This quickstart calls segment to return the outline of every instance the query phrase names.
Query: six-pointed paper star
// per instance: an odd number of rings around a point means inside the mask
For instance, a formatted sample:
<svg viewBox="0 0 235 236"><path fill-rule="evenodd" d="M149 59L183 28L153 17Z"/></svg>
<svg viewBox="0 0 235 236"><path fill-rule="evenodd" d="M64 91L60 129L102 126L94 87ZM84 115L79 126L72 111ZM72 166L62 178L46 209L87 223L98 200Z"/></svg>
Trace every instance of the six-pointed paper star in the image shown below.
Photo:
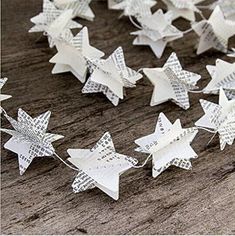
<svg viewBox="0 0 235 236"><path fill-rule="evenodd" d="M171 100L179 106L185 110L189 108L190 106L188 94L190 91L197 88L196 85L197 81L202 77L197 74L183 70L179 61L175 53L172 53L165 64L162 68L144 68L143 71L144 73L149 79L154 86L154 89L150 105L153 106L163 103L169 100Z"/></svg>
<svg viewBox="0 0 235 236"><path fill-rule="evenodd" d="M119 47L105 60L98 60L91 62L90 66L91 74L82 90L82 93L96 93L101 92L114 104L112 105L118 106L119 100L124 98L124 87L134 87L137 81L142 78L142 74L139 73L126 66L123 51L121 47Z"/></svg>
<svg viewBox="0 0 235 236"><path fill-rule="evenodd" d="M160 9L152 15L145 17L141 18L138 20L141 25L142 29L131 33L133 35L137 35L137 38L133 41L133 45L146 45L150 46L155 55L159 58L161 57L168 42L170 42L179 38L183 37L183 33L171 24L171 19L166 14L162 13L164 12Z"/></svg>
<svg viewBox="0 0 235 236"><path fill-rule="evenodd" d="M56 45L58 52L54 57L50 59L50 63L56 63L52 71L53 74L63 73L65 72L69 72L73 73L75 77L83 83L85 82L86 77L88 69L87 60L100 59L105 54L94 47L90 46L89 41L88 30L85 26L79 33L68 42L57 42Z"/></svg>
<svg viewBox="0 0 235 236"><path fill-rule="evenodd" d="M19 108L18 112L18 116L17 121L5 114L5 116L11 124L15 130L3 129L0 130L11 135L13 137L9 141L5 143L4 147L9 150L18 154L18 158L20 174L22 175L26 170L29 166L35 157L39 157L50 156L54 154L54 149L51 143L64 137L63 136L55 134L46 133L47 128L49 121L50 115L51 113L49 111L43 114L42 114L35 118L30 117L26 112Z"/></svg>
<svg viewBox="0 0 235 236"><path fill-rule="evenodd" d="M203 109L205 113L205 115L200 118L195 124L195 125L199 127L203 127L211 129L216 135L217 131L219 133L220 145L220 149L224 151L226 144L231 145L232 145L233 142L235 137L235 99L229 101L226 96L222 88L220 88L219 100L219 104L217 104L201 99L200 102Z"/></svg>
<svg viewBox="0 0 235 236"><path fill-rule="evenodd" d="M208 20L203 20L199 22L195 23L192 24L192 28L200 37L199 46L198 44L197 54L200 54L212 48L216 49L222 52L227 53L228 49L228 39L235 34L235 22L230 21L225 19L223 13L218 5L214 10L210 16Z"/></svg>
<svg viewBox="0 0 235 236"><path fill-rule="evenodd" d="M230 99L235 99L235 63L229 63L225 61L218 59L216 61L216 66L213 66L209 65L206 67L212 78L212 79L209 83L203 90L204 93L207 93L218 94L221 87L224 89L226 96Z"/></svg>
<svg viewBox="0 0 235 236"><path fill-rule="evenodd" d="M151 15L151 9L156 3L156 1L154 0L124 0L120 2L114 5L113 5L111 9L118 10L124 10L123 15L128 16L134 16L139 19L140 18Z"/></svg>
<svg viewBox="0 0 235 236"><path fill-rule="evenodd" d="M211 3L210 9L213 9L218 5L221 9L226 19L230 20L235 21L235 1L233 0L217 0L217 1L212 4Z"/></svg>
<svg viewBox="0 0 235 236"><path fill-rule="evenodd" d="M192 168L190 160L199 157L195 152L190 145L197 133L198 129L194 127L185 129L183 129L181 125L180 120L176 120L174 124L171 123L163 113L160 113L156 126L155 132L154 133L136 140L135 143L140 146L135 150L141 152L151 154L152 158L153 167L152 168L152 176L155 178L170 166L173 165L188 170Z"/></svg>
<svg viewBox="0 0 235 236"><path fill-rule="evenodd" d="M73 11L73 17L78 17L92 21L93 21L95 16L89 5L91 1L92 0L54 0L54 5L60 9L72 9Z"/></svg>
<svg viewBox="0 0 235 236"><path fill-rule="evenodd" d="M35 24L29 31L30 32L44 32L44 34L48 36L49 46L52 47L55 45L55 40L59 40L68 41L73 37L72 33L70 29L79 28L83 27L78 23L72 20L72 16L73 12L72 10L60 10L55 7L53 3L48 0L44 0L43 3L43 12L32 18L31 17L31 22Z"/></svg>
<svg viewBox="0 0 235 236"><path fill-rule="evenodd" d="M0 93L0 102L1 102L12 97L11 95L7 95L3 94ZM0 81L0 91L1 91L3 86L4 86L8 79L6 78L1 78ZM1 112L1 107L0 110Z"/></svg>
<svg viewBox="0 0 235 236"><path fill-rule="evenodd" d="M118 200L119 196L119 176L123 173L137 164L137 160L128 156L120 154L115 151L114 145L110 134L107 131L103 136L92 149L68 149L68 154L72 157L67 159L75 166L80 170L74 181L72 185L74 192L79 192L96 187L100 189L115 200Z"/></svg>
<svg viewBox="0 0 235 236"><path fill-rule="evenodd" d="M200 13L200 11L195 5L199 3L205 1L203 0L163 0L163 2L167 5L168 13L170 13L172 17L172 20L174 20L180 17L193 22L195 21L195 12Z"/></svg>

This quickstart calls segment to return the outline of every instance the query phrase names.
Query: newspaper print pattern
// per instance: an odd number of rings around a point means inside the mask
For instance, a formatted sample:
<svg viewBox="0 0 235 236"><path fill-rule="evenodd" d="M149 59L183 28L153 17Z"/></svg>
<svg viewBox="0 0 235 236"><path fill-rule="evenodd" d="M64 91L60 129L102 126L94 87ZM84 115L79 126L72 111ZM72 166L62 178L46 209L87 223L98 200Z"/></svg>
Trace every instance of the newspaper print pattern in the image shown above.
<svg viewBox="0 0 235 236"><path fill-rule="evenodd" d="M121 77L124 84L124 87L135 87L136 82L143 77L140 73L139 73L126 66L123 51L121 47L118 47L114 52L109 58L111 58L116 67L117 71ZM91 80L90 76L82 90L82 93L95 93L102 92L113 104L113 105L117 106L119 102L119 97L110 89L106 86L95 82ZM91 60L87 59L87 63L89 70L91 74L97 69L99 70L102 69L98 66L105 62L105 60ZM109 74L109 72L107 71L103 71L103 73Z"/></svg>
<svg viewBox="0 0 235 236"><path fill-rule="evenodd" d="M184 109L188 109L190 106L188 94L188 91L199 88L196 85L197 81L201 78L200 75L190 72L183 70L178 59L176 54L172 53L163 67L165 73L170 81L170 82L175 94L176 100L173 100L176 104Z"/></svg>
<svg viewBox="0 0 235 236"><path fill-rule="evenodd" d="M66 10L71 9L73 10L73 15L74 17L78 17L89 20L93 20L94 16L94 14L91 10L89 6L91 0L68 0L63 1L57 0L59 1L54 0L55 5L60 9Z"/></svg>
<svg viewBox="0 0 235 236"><path fill-rule="evenodd" d="M5 149L6 148L14 152L18 151L19 166L21 175L23 174L30 164L35 157L50 156L54 154L54 149L51 143L59 139L63 138L63 136L47 133L46 132L49 121L50 116L51 112L47 112L35 118L30 117L26 112L19 108L18 113L18 117L17 121L5 114L5 116L11 124L15 130L1 129L1 131L5 132L13 136L5 145ZM17 146L23 148L24 144L27 150L22 150Z"/></svg>
<svg viewBox="0 0 235 236"><path fill-rule="evenodd" d="M197 126L201 126L209 128L215 131L215 133L219 132L220 143L220 147L222 151L225 147L227 145L225 144L232 145L233 142L235 137L235 100L228 101L224 92L221 88L220 91L220 99L222 97L227 100L223 101L223 105L222 106L221 101L219 105L205 100L200 100L201 105L205 113L205 115L199 120L195 123ZM207 122L203 121L203 124L201 120L207 120Z"/></svg>
<svg viewBox="0 0 235 236"><path fill-rule="evenodd" d="M57 34L59 35L57 40L69 41L73 35L72 34L69 29L79 28L82 26L81 25L74 21L72 21L71 17L70 17L66 19L65 17L66 13L62 10L57 9L54 4L54 3L48 0L43 0L43 12L32 18L31 17L31 22L35 24L29 31L30 32L44 32L45 35L48 36L48 39L50 47L53 47L55 43L52 35L50 35L49 30L50 32L50 27L58 27L57 30ZM60 25L61 21L66 23L65 29L64 27L60 28Z"/></svg>
<svg viewBox="0 0 235 236"><path fill-rule="evenodd" d="M190 145L190 144L196 135L198 131L198 129L194 127L192 128L182 129L179 121L177 121L172 125L170 121L166 117L163 113L160 113L156 126L155 133L152 134L139 139L135 141L140 147L135 150L138 151L153 154L153 177L156 177L169 167L172 165L188 170L192 168L191 164L190 159L194 159L197 158L197 154L193 150ZM163 146L160 142L168 136L174 134L174 132L178 132L166 141ZM161 150L168 149L166 148L170 148L167 151L167 155L161 153ZM169 160L162 163L160 161L163 157ZM158 145L162 145L160 149L156 149ZM175 148L179 146L180 151ZM180 126L180 131L178 130ZM175 147L171 145L176 145Z"/></svg>
<svg viewBox="0 0 235 236"><path fill-rule="evenodd" d="M83 157L77 157L80 158L84 158L84 161L89 162L93 161L92 162L96 164L92 166L88 169L93 170L100 170L102 173L102 169L105 169L114 166L124 166L129 165L129 168L137 164L137 160L133 158L123 155L116 153L112 139L110 134L107 131L102 137L96 144L93 148L89 150L85 150L86 152L85 156ZM80 192L96 187L97 182L93 179L87 174L82 170L78 167L80 169L78 174L75 179L72 185L73 189L73 191L77 193ZM73 154L70 154L72 157L68 160L74 164L76 163L71 160L75 159L75 157L73 158ZM93 158L91 159L87 159L86 161L86 156Z"/></svg>

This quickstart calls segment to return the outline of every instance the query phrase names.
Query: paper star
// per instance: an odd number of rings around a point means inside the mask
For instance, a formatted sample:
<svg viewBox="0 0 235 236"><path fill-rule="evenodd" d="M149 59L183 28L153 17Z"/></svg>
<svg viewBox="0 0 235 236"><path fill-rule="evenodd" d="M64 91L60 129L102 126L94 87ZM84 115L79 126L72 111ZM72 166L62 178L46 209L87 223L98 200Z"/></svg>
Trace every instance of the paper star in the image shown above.
<svg viewBox="0 0 235 236"><path fill-rule="evenodd" d="M222 88L220 88L219 100L219 104L218 105L214 103L204 100L200 100L201 105L205 113L205 115L200 118L195 124L196 126L208 128L212 130L216 133L219 133L220 145L220 149L224 151L226 144L231 145L232 145L235 137L235 99L229 101L226 96Z"/></svg>
<svg viewBox="0 0 235 236"><path fill-rule="evenodd" d="M190 21L195 21L195 12L200 13L200 11L195 5L199 3L205 1L203 0L163 0L163 1L167 6L168 11L172 16L172 20L174 20L180 17Z"/></svg>
<svg viewBox="0 0 235 236"><path fill-rule="evenodd" d="M60 9L72 9L73 11L73 17L78 17L92 21L93 21L95 16L89 5L91 1L92 0L54 0L55 6L59 8Z"/></svg>
<svg viewBox="0 0 235 236"><path fill-rule="evenodd" d="M171 100L179 106L185 110L189 108L190 106L188 94L192 89L198 88L195 86L197 82L201 77L200 75L190 72L183 70L177 57L175 53L172 53L163 67L164 68L144 68L143 71L148 78L154 86L154 89L150 105L153 106L163 103L169 100Z"/></svg>
<svg viewBox="0 0 235 236"><path fill-rule="evenodd" d="M87 58L92 59L100 59L105 54L94 47L90 46L89 41L88 30L85 26L80 32L67 43L65 42L60 42L56 43L56 45L58 52L54 57L50 59L50 63L56 63L52 71L52 74L56 74L60 73L69 72L73 73L75 77L77 77L83 84L86 78L88 66L87 65Z"/></svg>
<svg viewBox="0 0 235 236"><path fill-rule="evenodd" d="M167 15L163 13L161 9L160 9L152 15L145 17L142 18L138 20L142 27L142 30L130 33L133 35L137 35L138 37L133 41L133 45L146 45L150 46L155 55L159 58L161 57L166 46L168 42L170 42L179 38L183 37L183 33L171 24L171 21Z"/></svg>
<svg viewBox="0 0 235 236"><path fill-rule="evenodd" d="M192 24L192 28L200 37L199 46L198 44L197 54L200 54L212 48L216 49L222 52L227 53L228 43L228 39L235 34L235 22L229 21L230 20L225 20L224 16L219 6L217 6L212 13L209 19L207 20L203 20L197 23Z"/></svg>
<svg viewBox="0 0 235 236"><path fill-rule="evenodd" d="M170 166L173 165L188 170L192 168L190 160L191 159L197 158L197 155L190 145L199 130L195 127L191 128L183 129L181 125L180 120L176 120L174 124L171 123L163 113L160 113L156 126L155 132L154 133L136 140L135 143L140 146L136 151L152 154L152 161L153 165L152 170L152 176L155 178Z"/></svg>
<svg viewBox="0 0 235 236"><path fill-rule="evenodd" d="M156 3L156 1L154 0L124 0L120 2L120 3L113 5L111 9L118 10L124 10L123 15L128 16L134 16L138 18L139 18L151 15L151 9Z"/></svg>
<svg viewBox="0 0 235 236"><path fill-rule="evenodd" d="M67 153L71 156L68 160L80 170L74 181L72 185L74 192L78 193L92 188L97 187L114 199L118 201L119 195L119 176L123 173L137 164L137 160L128 156L120 154L115 151L114 145L110 134L107 132L97 143L92 149L69 149Z"/></svg>
<svg viewBox="0 0 235 236"><path fill-rule="evenodd" d="M72 10L68 10L64 11L63 10L59 10L55 7L53 3L48 0L44 0L43 3L43 12L32 18L31 19L31 23L32 21L35 25L28 31L31 32L44 32L44 34L48 36L48 39L50 47L53 47L55 43L54 41L57 40L62 40L66 41L70 40L73 36L70 30L69 29L79 28L83 27L78 23L72 20L72 16L73 12Z"/></svg>
<svg viewBox="0 0 235 236"><path fill-rule="evenodd" d="M210 9L214 9L217 6L219 6L221 9L223 13L225 18L229 20L235 21L235 1L233 0L217 0L217 1L212 4L211 3Z"/></svg>
<svg viewBox="0 0 235 236"><path fill-rule="evenodd" d="M11 95L0 94L0 102L1 102L12 97ZM4 86L8 79L9 78L1 78L0 81L0 91L1 91L3 86ZM1 108L0 110L1 112Z"/></svg>
<svg viewBox="0 0 235 236"><path fill-rule="evenodd" d="M134 87L137 81L142 78L142 75L126 66L123 51L121 47L118 47L108 59L104 60L98 60L95 62L91 62L91 75L82 90L82 93L96 93L101 92L116 106L118 105L119 99L123 99L124 95L124 87Z"/></svg>
<svg viewBox="0 0 235 236"><path fill-rule="evenodd" d="M212 78L212 79L209 83L203 90L204 93L209 93L218 94L221 87L222 88L223 88L227 97L230 99L235 99L235 63L229 63L225 61L218 59L216 61L216 66L213 66L209 65L206 67Z"/></svg>
<svg viewBox="0 0 235 236"><path fill-rule="evenodd" d="M11 135L13 137L3 146L7 149L18 154L18 158L20 174L21 176L25 172L35 157L51 156L54 152L54 149L51 143L59 139L63 138L63 136L54 134L46 133L46 131L49 121L50 115L51 113L49 111L35 118L30 117L26 112L19 108L18 113L18 117L17 121L5 114L5 116L11 124L15 130L3 129L0 130Z"/></svg>

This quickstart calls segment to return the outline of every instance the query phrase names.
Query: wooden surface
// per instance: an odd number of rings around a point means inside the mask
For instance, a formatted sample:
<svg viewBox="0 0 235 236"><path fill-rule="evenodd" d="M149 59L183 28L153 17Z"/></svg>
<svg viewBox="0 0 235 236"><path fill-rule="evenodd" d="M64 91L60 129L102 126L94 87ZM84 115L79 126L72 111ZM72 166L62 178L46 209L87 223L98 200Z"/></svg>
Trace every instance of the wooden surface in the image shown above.
<svg viewBox="0 0 235 236"><path fill-rule="evenodd" d="M187 171L172 167L155 179L151 178L151 163L139 170L132 169L120 177L120 200L114 201L97 188L78 194L73 194L71 186L76 173L54 158L36 158L23 176L19 175L17 156L12 152L2 149L1 178L2 182L1 191L2 234L170 234L235 234L235 145L226 147L224 151L219 150L218 136L208 147L205 146L212 134L200 131L192 145L200 157L193 161L193 171ZM11 116L16 117L18 108L24 108L32 117L49 110L53 111L49 126L49 132L65 135L64 139L53 144L56 150L65 160L68 156L66 150L70 148L91 148L106 130L111 132L117 151L137 158L142 162L146 156L136 154L134 140L153 132L159 112L164 112L171 121L180 118L184 127L189 127L204 114L199 103L200 97L217 103L218 96L198 94L190 94L191 108L185 111L170 102L154 107L149 106L153 87L146 78L141 80L136 88L127 90L127 97L115 108L102 94L85 95L81 93L82 84L71 74L51 75L52 65L48 61L55 53L55 49L50 49L45 38L38 40L41 34L28 34L28 29L32 26L29 19L41 11L41 0L2 0L2 75L10 78L2 92L14 96L10 99L3 102L3 106ZM118 19L120 12L107 10L106 2L92 2L92 7L96 15L94 22L79 20L83 25L87 25L89 29L91 44L104 51L108 55L120 45L124 48L127 65L135 69L142 67L161 67L172 51L176 52L183 66L187 70L202 74L200 89L211 80L204 65L214 64L216 58L233 61L221 53L210 51L200 56L196 56L194 46L197 38L193 32L169 45L161 59L156 59L148 47L138 47L132 45L133 36L128 35L135 29L127 18ZM186 29L190 26L186 21L180 20L175 23L182 29ZM2 146L9 138L7 134L2 134ZM11 127L2 117L2 127Z"/></svg>

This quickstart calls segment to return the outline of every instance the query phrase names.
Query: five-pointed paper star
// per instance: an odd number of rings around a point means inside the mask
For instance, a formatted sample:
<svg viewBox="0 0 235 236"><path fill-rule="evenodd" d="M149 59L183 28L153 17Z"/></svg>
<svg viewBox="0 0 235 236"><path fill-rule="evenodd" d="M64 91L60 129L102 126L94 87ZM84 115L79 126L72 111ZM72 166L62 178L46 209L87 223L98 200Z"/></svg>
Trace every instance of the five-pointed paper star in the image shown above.
<svg viewBox="0 0 235 236"><path fill-rule="evenodd" d="M88 30L85 26L79 33L68 42L60 42L56 43L56 47L59 52L49 61L52 63L56 63L52 71L53 74L68 72L70 71L77 78L84 84L86 77L88 68L87 63L87 58L92 59L100 59L105 54L94 47L90 46L89 41Z"/></svg>
<svg viewBox="0 0 235 236"><path fill-rule="evenodd" d="M194 20L195 22L195 12L200 13L200 11L195 5L205 0L163 0L163 2L167 5L168 13L170 13L172 16L172 20L174 20L180 17L193 22Z"/></svg>
<svg viewBox="0 0 235 236"><path fill-rule="evenodd" d="M92 0L54 0L55 6L59 8L60 9L72 9L73 11L73 17L78 17L92 21L94 21L93 20L95 16L89 5L91 1Z"/></svg>
<svg viewBox="0 0 235 236"><path fill-rule="evenodd" d="M200 100L201 105L205 113L205 115L200 118L195 124L196 126L208 128L215 132L215 133L219 132L220 146L221 151L225 148L226 144L231 145L232 145L235 137L235 99L229 101L226 96L222 88L220 88L219 100L219 104L217 104L204 100Z"/></svg>
<svg viewBox="0 0 235 236"><path fill-rule="evenodd" d="M197 133L198 129L194 127L192 128L183 129L181 125L180 120L176 120L174 124L171 123L163 113L160 113L157 123L156 128L154 133L136 140L135 143L140 146L135 150L144 153L148 153L152 155L152 161L153 165L152 172L152 176L156 177L169 167L169 166L173 165L187 170L192 168L191 164L190 159L197 158L197 155L194 151L190 145Z"/></svg>
<svg viewBox="0 0 235 236"><path fill-rule="evenodd" d="M119 47L105 60L99 60L91 62L91 75L82 90L82 93L95 93L102 92L116 107L118 104L120 99L124 99L124 87L134 87L137 81L142 78L142 75L139 73L126 66L123 51L121 47Z"/></svg>
<svg viewBox="0 0 235 236"><path fill-rule="evenodd" d="M118 200L119 196L119 177L121 174L137 164L137 160L128 156L120 154L115 151L114 145L111 137L108 131L97 143L92 149L69 149L67 153L71 156L68 160L80 170L74 181L72 185L74 192L79 192L96 187L100 189L115 200Z"/></svg>
<svg viewBox="0 0 235 236"><path fill-rule="evenodd" d="M15 130L1 129L1 131L5 132L11 135L12 137L4 146L5 148L10 150L18 154L18 158L20 174L22 175L26 170L29 166L35 157L51 156L54 152L54 149L51 143L59 139L63 138L63 136L54 134L46 133L46 131L49 121L50 115L51 113L49 111L35 118L30 117L26 112L19 108L18 113L18 117L17 121L5 114L5 116L11 124Z"/></svg>
<svg viewBox="0 0 235 236"><path fill-rule="evenodd" d="M235 63L229 63L225 61L218 59L216 61L216 66L213 66L209 65L206 67L212 78L212 79L209 83L203 90L204 93L209 93L218 94L221 87L224 89L226 96L230 99L235 99Z"/></svg>
<svg viewBox="0 0 235 236"><path fill-rule="evenodd" d="M143 29L138 31L130 33L133 35L137 35L138 37L133 41L133 45L146 45L150 46L155 55L159 58L161 57L166 46L168 42L170 42L179 38L183 37L183 33L171 24L171 22L170 18L159 9L159 10L152 15L144 17L139 19L139 23L141 24L142 28Z"/></svg>
<svg viewBox="0 0 235 236"><path fill-rule="evenodd" d="M59 40L61 39L66 41L70 40L73 36L71 31L70 30L70 29L79 28L83 27L78 23L74 21L72 21L72 17L73 11L71 10L65 10L67 11L57 9L52 2L48 0L44 0L43 3L43 12L32 18L31 19L31 23L32 21L35 25L28 31L31 32L44 32L44 34L48 36L48 39L50 47L53 47L55 44L54 40Z"/></svg>
<svg viewBox="0 0 235 236"><path fill-rule="evenodd" d="M151 15L151 9L156 3L156 1L154 0L124 0L120 2L114 5L113 5L111 9L120 10L124 10L123 15L128 16L134 16L138 18L138 19L143 17Z"/></svg>
<svg viewBox="0 0 235 236"><path fill-rule="evenodd" d="M213 9L218 5L221 9L226 19L230 20L235 21L235 1L233 0L217 0L217 1L212 4L211 3L210 9Z"/></svg>
<svg viewBox="0 0 235 236"><path fill-rule="evenodd" d="M212 13L209 19L207 20L203 20L197 23L192 23L192 28L200 37L199 46L198 44L197 54L200 54L212 48L216 49L222 52L227 53L228 49L228 39L235 34L235 22L230 21L225 19L223 13L220 8L221 7L217 6Z"/></svg>
<svg viewBox="0 0 235 236"><path fill-rule="evenodd" d="M11 95L7 95L3 94L0 93L0 102L1 102L12 97ZM1 78L0 81L0 90L1 92L2 88L7 81L9 79L5 78Z"/></svg>
<svg viewBox="0 0 235 236"><path fill-rule="evenodd" d="M162 68L144 68L143 71L144 73L149 79L154 86L154 89L150 105L152 106L160 104L165 102L171 100L179 106L185 110L189 108L190 106L188 94L192 89L197 89L196 85L197 81L202 77L197 74L183 70L177 57L175 53L172 53L165 64Z"/></svg>

